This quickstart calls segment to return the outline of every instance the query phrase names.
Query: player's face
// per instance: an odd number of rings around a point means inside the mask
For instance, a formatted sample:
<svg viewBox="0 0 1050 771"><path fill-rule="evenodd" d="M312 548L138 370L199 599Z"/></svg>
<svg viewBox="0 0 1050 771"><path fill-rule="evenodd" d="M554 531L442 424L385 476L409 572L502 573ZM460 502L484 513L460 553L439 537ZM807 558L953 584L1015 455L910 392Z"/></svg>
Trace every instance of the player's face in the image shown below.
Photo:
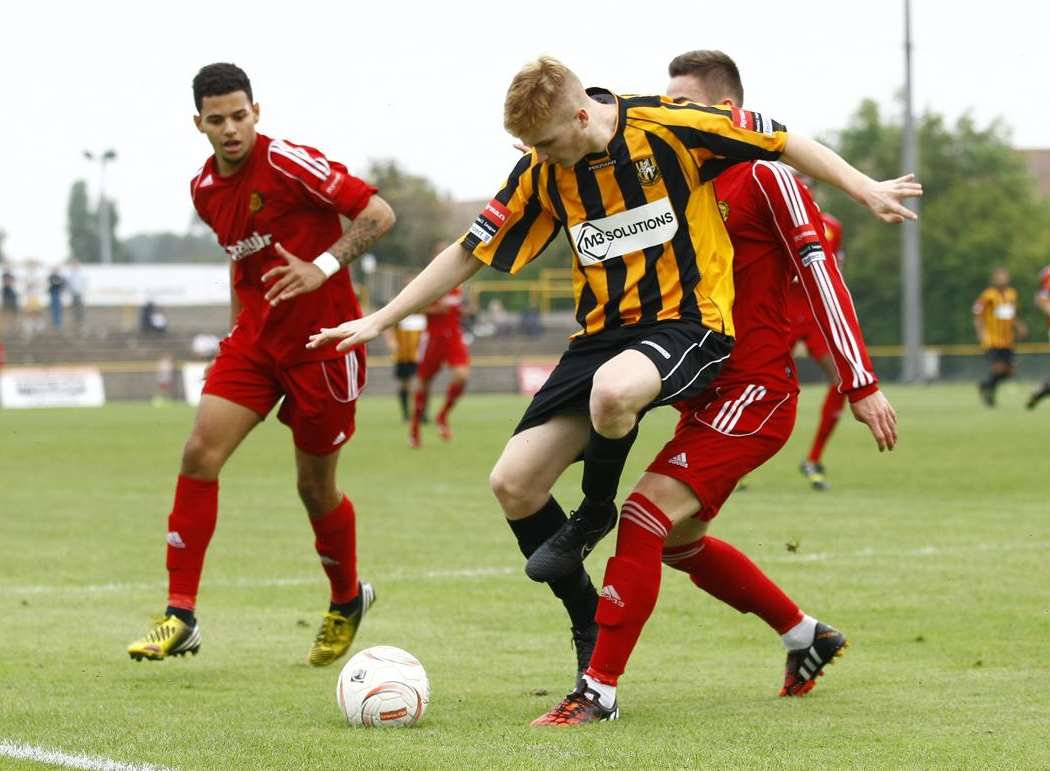
<svg viewBox="0 0 1050 771"><path fill-rule="evenodd" d="M992 285L998 288L1004 288L1008 286L1010 278L1007 270L1003 269L996 269L992 275Z"/></svg>
<svg viewBox="0 0 1050 771"><path fill-rule="evenodd" d="M255 127L259 116L259 106L251 104L245 91L237 91L217 96L207 96L203 98L200 114L193 118L199 131L207 136L220 163L220 173L237 168L248 156L254 145L256 137Z"/></svg>
<svg viewBox="0 0 1050 771"><path fill-rule="evenodd" d="M739 107L733 103L732 99L724 97L716 93L699 77L692 75L679 75L673 77L667 87L666 94L674 99L682 99L707 105L728 104Z"/></svg>
<svg viewBox="0 0 1050 771"><path fill-rule="evenodd" d="M580 109L567 118L560 116L538 126L527 136L521 137L522 141L536 150L541 161L553 163L570 168L581 160L589 151L585 131L589 121L589 117L585 109Z"/></svg>

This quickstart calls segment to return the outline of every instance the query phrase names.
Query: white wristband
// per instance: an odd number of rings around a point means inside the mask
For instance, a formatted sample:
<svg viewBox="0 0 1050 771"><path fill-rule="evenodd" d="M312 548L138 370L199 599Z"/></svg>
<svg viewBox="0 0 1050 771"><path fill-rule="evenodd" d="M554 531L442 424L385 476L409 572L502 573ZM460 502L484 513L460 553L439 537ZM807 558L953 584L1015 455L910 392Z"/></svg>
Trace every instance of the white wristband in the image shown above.
<svg viewBox="0 0 1050 771"><path fill-rule="evenodd" d="M338 259L333 255L326 251L312 261L314 265L321 269L327 279L340 270L342 266Z"/></svg>

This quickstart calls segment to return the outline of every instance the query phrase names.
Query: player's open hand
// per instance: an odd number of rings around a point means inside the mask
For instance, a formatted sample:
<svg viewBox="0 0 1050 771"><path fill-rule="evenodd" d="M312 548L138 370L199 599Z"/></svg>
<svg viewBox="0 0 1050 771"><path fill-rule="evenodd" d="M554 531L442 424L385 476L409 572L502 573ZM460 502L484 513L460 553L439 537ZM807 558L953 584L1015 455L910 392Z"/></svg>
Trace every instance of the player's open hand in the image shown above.
<svg viewBox="0 0 1050 771"><path fill-rule="evenodd" d="M344 352L369 342L380 335L383 327L375 321L375 313L361 318L345 322L334 328L323 328L309 338L306 347L312 349L324 347L334 342L339 341L336 347L337 351Z"/></svg>
<svg viewBox="0 0 1050 771"><path fill-rule="evenodd" d="M280 243L275 243L275 251L286 261L286 265L273 268L262 276L263 283L275 281L266 292L265 299L273 306L302 294L317 290L327 279L321 268L311 262L302 260L285 249Z"/></svg>
<svg viewBox="0 0 1050 771"><path fill-rule="evenodd" d="M872 394L851 404L851 409L856 419L868 426L878 445L879 451L892 450L897 442L896 413L886 397L881 391L877 391Z"/></svg>
<svg viewBox="0 0 1050 771"><path fill-rule="evenodd" d="M907 220L918 220L917 214L906 207L903 202L908 198L919 197L923 195L922 185L916 181L914 174L908 174L895 179L879 181L869 186L862 196L864 204L879 218L885 222L897 224Z"/></svg>

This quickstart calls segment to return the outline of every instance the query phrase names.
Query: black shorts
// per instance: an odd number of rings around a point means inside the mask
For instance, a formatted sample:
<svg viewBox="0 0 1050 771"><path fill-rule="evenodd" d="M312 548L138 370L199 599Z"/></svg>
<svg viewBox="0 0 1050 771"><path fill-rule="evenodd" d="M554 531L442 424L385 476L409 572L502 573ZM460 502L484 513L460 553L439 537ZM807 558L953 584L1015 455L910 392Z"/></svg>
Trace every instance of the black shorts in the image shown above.
<svg viewBox="0 0 1050 771"><path fill-rule="evenodd" d="M396 362L394 372L396 379L401 380L408 379L414 376L419 365L415 362Z"/></svg>
<svg viewBox="0 0 1050 771"><path fill-rule="evenodd" d="M1014 350L1010 348L989 348L986 352L990 365L1002 364L1012 368L1014 365Z"/></svg>
<svg viewBox="0 0 1050 771"><path fill-rule="evenodd" d="M693 321L671 320L643 326L625 327L573 339L548 379L536 394L515 430L515 434L545 422L556 415L569 413L588 414L593 375L603 364L626 350L636 350L647 356L657 368L663 381L660 393L647 409L688 399L703 392L715 378L733 348L732 338L710 330Z"/></svg>

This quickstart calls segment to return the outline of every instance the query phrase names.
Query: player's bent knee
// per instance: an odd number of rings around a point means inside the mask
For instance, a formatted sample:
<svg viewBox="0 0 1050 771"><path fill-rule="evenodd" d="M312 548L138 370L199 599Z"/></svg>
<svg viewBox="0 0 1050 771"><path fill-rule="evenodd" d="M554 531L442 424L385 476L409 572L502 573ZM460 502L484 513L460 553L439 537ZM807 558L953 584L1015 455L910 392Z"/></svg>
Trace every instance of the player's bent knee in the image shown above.
<svg viewBox="0 0 1050 771"><path fill-rule="evenodd" d="M491 490L499 502L505 514L512 517L523 517L528 516L538 510L546 501L550 491L534 489L521 475L511 473L501 465L497 464L490 474L489 481Z"/></svg>
<svg viewBox="0 0 1050 771"><path fill-rule="evenodd" d="M660 580L660 569L658 564L654 572L638 562L613 555L608 561L602 584L603 588L598 603L595 619L601 626L619 626L624 624L641 625L647 620L656 604Z"/></svg>
<svg viewBox="0 0 1050 771"><path fill-rule="evenodd" d="M193 478L206 479L217 477L225 460L225 455L222 450L214 447L198 434L193 433L187 441L183 450L181 469L182 474Z"/></svg>

